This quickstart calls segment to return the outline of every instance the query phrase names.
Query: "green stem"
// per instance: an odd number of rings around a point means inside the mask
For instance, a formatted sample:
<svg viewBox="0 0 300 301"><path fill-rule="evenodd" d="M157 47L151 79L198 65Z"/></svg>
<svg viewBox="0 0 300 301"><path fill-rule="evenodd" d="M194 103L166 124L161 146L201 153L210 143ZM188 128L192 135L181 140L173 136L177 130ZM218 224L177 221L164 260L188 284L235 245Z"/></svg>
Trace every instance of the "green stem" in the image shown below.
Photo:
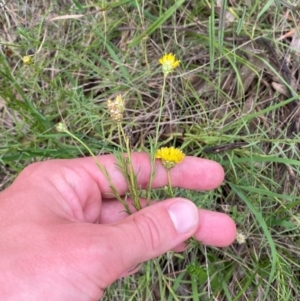
<svg viewBox="0 0 300 301"><path fill-rule="evenodd" d="M150 166L151 164L150 172L149 181L147 189L147 206L151 205L150 204L152 183L155 175L155 156L156 148L153 148L153 141L151 138L150 143L150 155L149 153L150 159Z"/></svg>
<svg viewBox="0 0 300 301"><path fill-rule="evenodd" d="M133 168L131 152L129 139L126 135L122 126L118 122L118 126L119 136L121 133L125 142L127 154L127 158L125 158L125 161L123 161L125 165L123 169L127 174L126 178L128 179L128 188L131 193L131 196L133 200L133 204L136 210L141 210L142 208L138 192L138 187L135 173Z"/></svg>
<svg viewBox="0 0 300 301"><path fill-rule="evenodd" d="M164 73L162 89L161 93L160 104L158 120L156 128L156 132L155 137L153 150L155 154L158 148L159 130L160 128L162 115L163 107L164 96L166 84L166 77L167 77ZM150 179L148 187L147 198L147 203L149 206L150 202L150 199L151 187L153 179L154 174L155 156L154 154L154 157L151 156L150 161L151 159L151 166Z"/></svg>
<svg viewBox="0 0 300 301"><path fill-rule="evenodd" d="M167 169L168 184L169 196L170 197L174 197L173 190L172 191L172 186L170 174L170 169Z"/></svg>
<svg viewBox="0 0 300 301"><path fill-rule="evenodd" d="M69 131L66 129L64 129L65 134L66 133L75 140L85 147L89 153L93 158L96 162L98 160L96 156L93 153L89 147L81 140Z"/></svg>
<svg viewBox="0 0 300 301"><path fill-rule="evenodd" d="M166 77L168 76L164 75L162 90L161 94L160 105L158 120L157 126L156 129L155 146L155 150L157 148L159 131L161 120L163 108L163 104L165 88L166 84Z"/></svg>

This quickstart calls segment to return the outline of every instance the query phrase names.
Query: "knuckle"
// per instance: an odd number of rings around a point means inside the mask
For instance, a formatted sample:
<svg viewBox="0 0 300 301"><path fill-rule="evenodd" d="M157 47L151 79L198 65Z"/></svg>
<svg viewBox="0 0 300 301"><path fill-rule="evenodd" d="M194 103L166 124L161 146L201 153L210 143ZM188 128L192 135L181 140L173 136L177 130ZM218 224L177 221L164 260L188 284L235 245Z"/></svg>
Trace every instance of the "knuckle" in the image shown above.
<svg viewBox="0 0 300 301"><path fill-rule="evenodd" d="M19 175L19 177L22 177L29 178L33 177L39 173L43 164L44 165L47 163L45 162L35 162L30 164L23 169Z"/></svg>
<svg viewBox="0 0 300 301"><path fill-rule="evenodd" d="M139 232L139 236L142 238L142 242L144 247L147 251L154 252L158 249L160 248L162 241L162 232L159 226L160 224L156 217L152 215L142 214L138 215L134 217L134 222Z"/></svg>

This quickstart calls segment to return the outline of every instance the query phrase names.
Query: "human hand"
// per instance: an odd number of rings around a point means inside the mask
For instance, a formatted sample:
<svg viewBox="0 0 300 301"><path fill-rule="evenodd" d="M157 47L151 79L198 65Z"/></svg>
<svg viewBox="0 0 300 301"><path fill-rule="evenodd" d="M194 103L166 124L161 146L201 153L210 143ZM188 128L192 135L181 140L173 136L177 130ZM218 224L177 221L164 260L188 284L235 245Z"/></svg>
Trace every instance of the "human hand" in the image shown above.
<svg viewBox="0 0 300 301"><path fill-rule="evenodd" d="M90 157L70 160L52 160L30 165L23 170L12 185L0 194L0 264L1 268L0 279L0 300L58 300L69 301L98 300L102 295L104 289L117 279L135 272L134 268L140 263L156 257L170 250L184 250L184 241L193 236L204 244L219 246L227 246L234 240L236 231L234 222L225 214L199 209L190 201L180 198L175 198L155 203L129 216L122 211L123 207L113 196L108 182L96 165L94 159ZM187 156L182 163L174 167L170 172L173 186L197 190L206 190L216 188L223 180L224 175L222 167L215 162ZM98 156L100 162L107 170L118 192L123 196L127 190L126 181L116 165L116 159L111 155ZM150 175L150 165L149 156L144 153L132 153L132 160L138 183L142 188L146 188ZM152 185L154 189L168 184L166 170L157 161L155 176Z"/></svg>

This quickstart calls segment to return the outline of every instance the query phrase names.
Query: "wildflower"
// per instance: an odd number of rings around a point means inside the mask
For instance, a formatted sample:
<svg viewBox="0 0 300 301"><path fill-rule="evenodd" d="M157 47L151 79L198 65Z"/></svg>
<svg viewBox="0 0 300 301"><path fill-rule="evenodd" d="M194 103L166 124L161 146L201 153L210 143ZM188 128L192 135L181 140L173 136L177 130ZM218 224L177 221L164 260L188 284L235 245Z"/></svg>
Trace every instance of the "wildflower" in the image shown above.
<svg viewBox="0 0 300 301"><path fill-rule="evenodd" d="M181 150L173 147L164 147L157 150L155 157L155 158L163 160L162 161L162 163L164 167L168 170L169 170L179 163L184 159L185 155Z"/></svg>
<svg viewBox="0 0 300 301"><path fill-rule="evenodd" d="M125 108L124 101L121 95L117 95L116 99L114 101L110 100L107 101L108 108L110 115L113 120L118 122L122 121Z"/></svg>
<svg viewBox="0 0 300 301"><path fill-rule="evenodd" d="M162 70L165 76L166 76L176 68L179 66L180 62L179 60L176 60L175 55L174 55L171 53L167 54L164 54L159 60L159 62L162 66Z"/></svg>
<svg viewBox="0 0 300 301"><path fill-rule="evenodd" d="M58 123L56 126L56 130L59 132L66 132L67 130L67 129L66 125L62 122Z"/></svg>
<svg viewBox="0 0 300 301"><path fill-rule="evenodd" d="M32 61L32 57L28 55L24 56L23 55L22 60L25 65L30 65Z"/></svg>
<svg viewBox="0 0 300 301"><path fill-rule="evenodd" d="M244 244L246 241L246 235L243 233L239 231L237 231L236 238L237 243L240 244Z"/></svg>

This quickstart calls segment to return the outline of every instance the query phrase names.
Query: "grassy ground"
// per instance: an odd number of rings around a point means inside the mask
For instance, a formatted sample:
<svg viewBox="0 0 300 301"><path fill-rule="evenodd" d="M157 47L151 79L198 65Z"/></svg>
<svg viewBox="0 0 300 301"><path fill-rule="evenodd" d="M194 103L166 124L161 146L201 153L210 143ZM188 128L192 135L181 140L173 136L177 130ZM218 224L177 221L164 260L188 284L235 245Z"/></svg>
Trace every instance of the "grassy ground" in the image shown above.
<svg viewBox="0 0 300 301"><path fill-rule="evenodd" d="M137 275L119 281L108 288L104 300L299 300L300 291L299 190L299 117L298 110L300 37L298 31L300 13L298 1L261 1L247 0L242 6L239 1L165 1L121 0L117 1L93 0L32 0L8 1L1 0L0 8L1 45L0 60L0 168L1 190L8 186L21 169L31 162L51 158L70 158L87 155L87 151L73 139L55 130L55 125L63 120L71 132L87 144L95 154L111 153L120 144L115 125L107 114L107 100L121 93L126 101L125 131L131 132L131 145L134 150L146 150L150 148L149 136L167 145L180 147L188 155L199 156L215 160L222 164L226 172L226 180L219 190L206 193L176 190L176 194L191 198L198 206L228 213L235 220L240 233L246 237L245 243L235 243L226 249L216 249L193 243L191 248L183 254L169 254L147 263ZM173 52L182 64L167 79L159 133L156 137L163 79L158 60L163 53ZM33 62L27 66L21 59L28 54ZM162 195L162 191L153 193L153 197Z"/></svg>

